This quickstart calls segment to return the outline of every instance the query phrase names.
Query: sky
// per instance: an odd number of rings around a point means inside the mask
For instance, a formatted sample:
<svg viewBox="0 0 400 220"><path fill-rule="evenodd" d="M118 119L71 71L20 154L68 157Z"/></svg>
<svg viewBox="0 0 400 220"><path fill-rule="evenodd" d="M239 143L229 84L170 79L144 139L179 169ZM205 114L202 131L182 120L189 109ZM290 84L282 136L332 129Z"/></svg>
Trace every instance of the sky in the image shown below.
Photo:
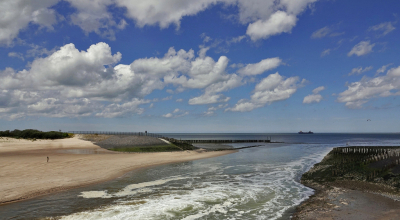
<svg viewBox="0 0 400 220"><path fill-rule="evenodd" d="M88 0L0 0L0 130L28 129L74 131L145 131L157 133L215 133L270 133L312 131L318 133L335 132L400 132L400 41L399 22L400 2L396 0L350 0L344 1L328 0Z"/></svg>

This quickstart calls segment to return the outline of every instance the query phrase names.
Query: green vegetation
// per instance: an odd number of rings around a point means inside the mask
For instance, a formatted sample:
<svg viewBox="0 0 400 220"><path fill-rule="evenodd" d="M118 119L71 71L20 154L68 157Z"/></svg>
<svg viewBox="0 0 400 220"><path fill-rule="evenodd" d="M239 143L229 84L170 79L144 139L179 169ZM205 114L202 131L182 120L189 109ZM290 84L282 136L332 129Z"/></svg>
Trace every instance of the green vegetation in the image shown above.
<svg viewBox="0 0 400 220"><path fill-rule="evenodd" d="M399 191L400 187L400 147L344 147L342 148L334 148L321 162L317 164L309 171L302 175L302 182L312 181L321 184L329 182L333 182L358 181L366 184L368 183L381 184L386 186L395 188Z"/></svg>
<svg viewBox="0 0 400 220"><path fill-rule="evenodd" d="M179 148L183 150L194 150L198 148L195 147L191 144L185 142L181 142L173 141L171 143Z"/></svg>
<svg viewBox="0 0 400 220"><path fill-rule="evenodd" d="M182 151L182 149L174 145L155 145L157 146L133 147L122 147L114 148L110 149L110 150L122 152L163 152L178 151Z"/></svg>
<svg viewBox="0 0 400 220"><path fill-rule="evenodd" d="M0 137L8 137L15 138L20 139L18 138L29 139L60 139L73 137L73 134L72 134L61 132L54 131L44 132L37 130L33 129L19 130L17 129L13 131L5 130L7 131L0 131Z"/></svg>

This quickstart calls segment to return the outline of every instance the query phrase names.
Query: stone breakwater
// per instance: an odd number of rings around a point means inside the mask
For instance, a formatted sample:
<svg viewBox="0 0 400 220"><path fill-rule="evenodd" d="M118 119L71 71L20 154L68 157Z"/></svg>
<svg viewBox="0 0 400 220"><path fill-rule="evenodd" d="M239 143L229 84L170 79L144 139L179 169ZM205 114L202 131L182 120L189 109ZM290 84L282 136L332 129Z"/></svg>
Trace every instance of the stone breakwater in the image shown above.
<svg viewBox="0 0 400 220"><path fill-rule="evenodd" d="M302 181L312 181L322 183L344 181L359 181L367 183L384 185L388 187L392 187L396 189L400 189L400 147L364 147L345 147L335 148L319 163L302 176Z"/></svg>
<svg viewBox="0 0 400 220"><path fill-rule="evenodd" d="M347 206L350 195L364 192L386 197L395 200L400 201L400 146L391 147L385 146L358 146L356 147L338 147L329 152L320 163L316 164L307 172L302 175L301 183L316 190L316 194L299 206L298 207L293 219L310 219L320 217L335 209L340 210L344 210L343 206ZM339 196L343 194L347 196Z"/></svg>

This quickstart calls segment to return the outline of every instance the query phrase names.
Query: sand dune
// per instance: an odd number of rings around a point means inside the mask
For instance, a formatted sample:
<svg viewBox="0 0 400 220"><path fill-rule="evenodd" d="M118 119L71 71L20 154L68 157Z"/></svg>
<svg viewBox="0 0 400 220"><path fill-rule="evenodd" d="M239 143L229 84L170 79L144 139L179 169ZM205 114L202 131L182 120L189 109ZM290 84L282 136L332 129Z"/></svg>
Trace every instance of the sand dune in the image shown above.
<svg viewBox="0 0 400 220"><path fill-rule="evenodd" d="M112 179L122 175L134 169L156 165L194 160L219 156L235 152L231 151L206 152L200 151L169 152L155 153L120 153L108 151L101 148L88 141L81 140L76 138L57 140L40 140L34 141L5 138L0 139L0 204L31 198L45 194L96 183ZM47 157L51 158L47 163Z"/></svg>

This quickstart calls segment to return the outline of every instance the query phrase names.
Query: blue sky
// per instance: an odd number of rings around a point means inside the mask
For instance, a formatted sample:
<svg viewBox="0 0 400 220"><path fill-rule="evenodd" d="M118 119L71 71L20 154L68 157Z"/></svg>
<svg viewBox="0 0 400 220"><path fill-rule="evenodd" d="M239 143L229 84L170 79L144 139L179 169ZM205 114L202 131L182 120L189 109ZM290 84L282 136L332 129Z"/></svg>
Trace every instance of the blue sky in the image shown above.
<svg viewBox="0 0 400 220"><path fill-rule="evenodd" d="M400 132L400 100L400 61L399 20L400 2L393 0L382 1L286 0L147 0L44 0L40 1L6 0L0 3L0 82L0 130L34 128L42 130L82 130L172 132L296 132L300 130L319 132Z"/></svg>

